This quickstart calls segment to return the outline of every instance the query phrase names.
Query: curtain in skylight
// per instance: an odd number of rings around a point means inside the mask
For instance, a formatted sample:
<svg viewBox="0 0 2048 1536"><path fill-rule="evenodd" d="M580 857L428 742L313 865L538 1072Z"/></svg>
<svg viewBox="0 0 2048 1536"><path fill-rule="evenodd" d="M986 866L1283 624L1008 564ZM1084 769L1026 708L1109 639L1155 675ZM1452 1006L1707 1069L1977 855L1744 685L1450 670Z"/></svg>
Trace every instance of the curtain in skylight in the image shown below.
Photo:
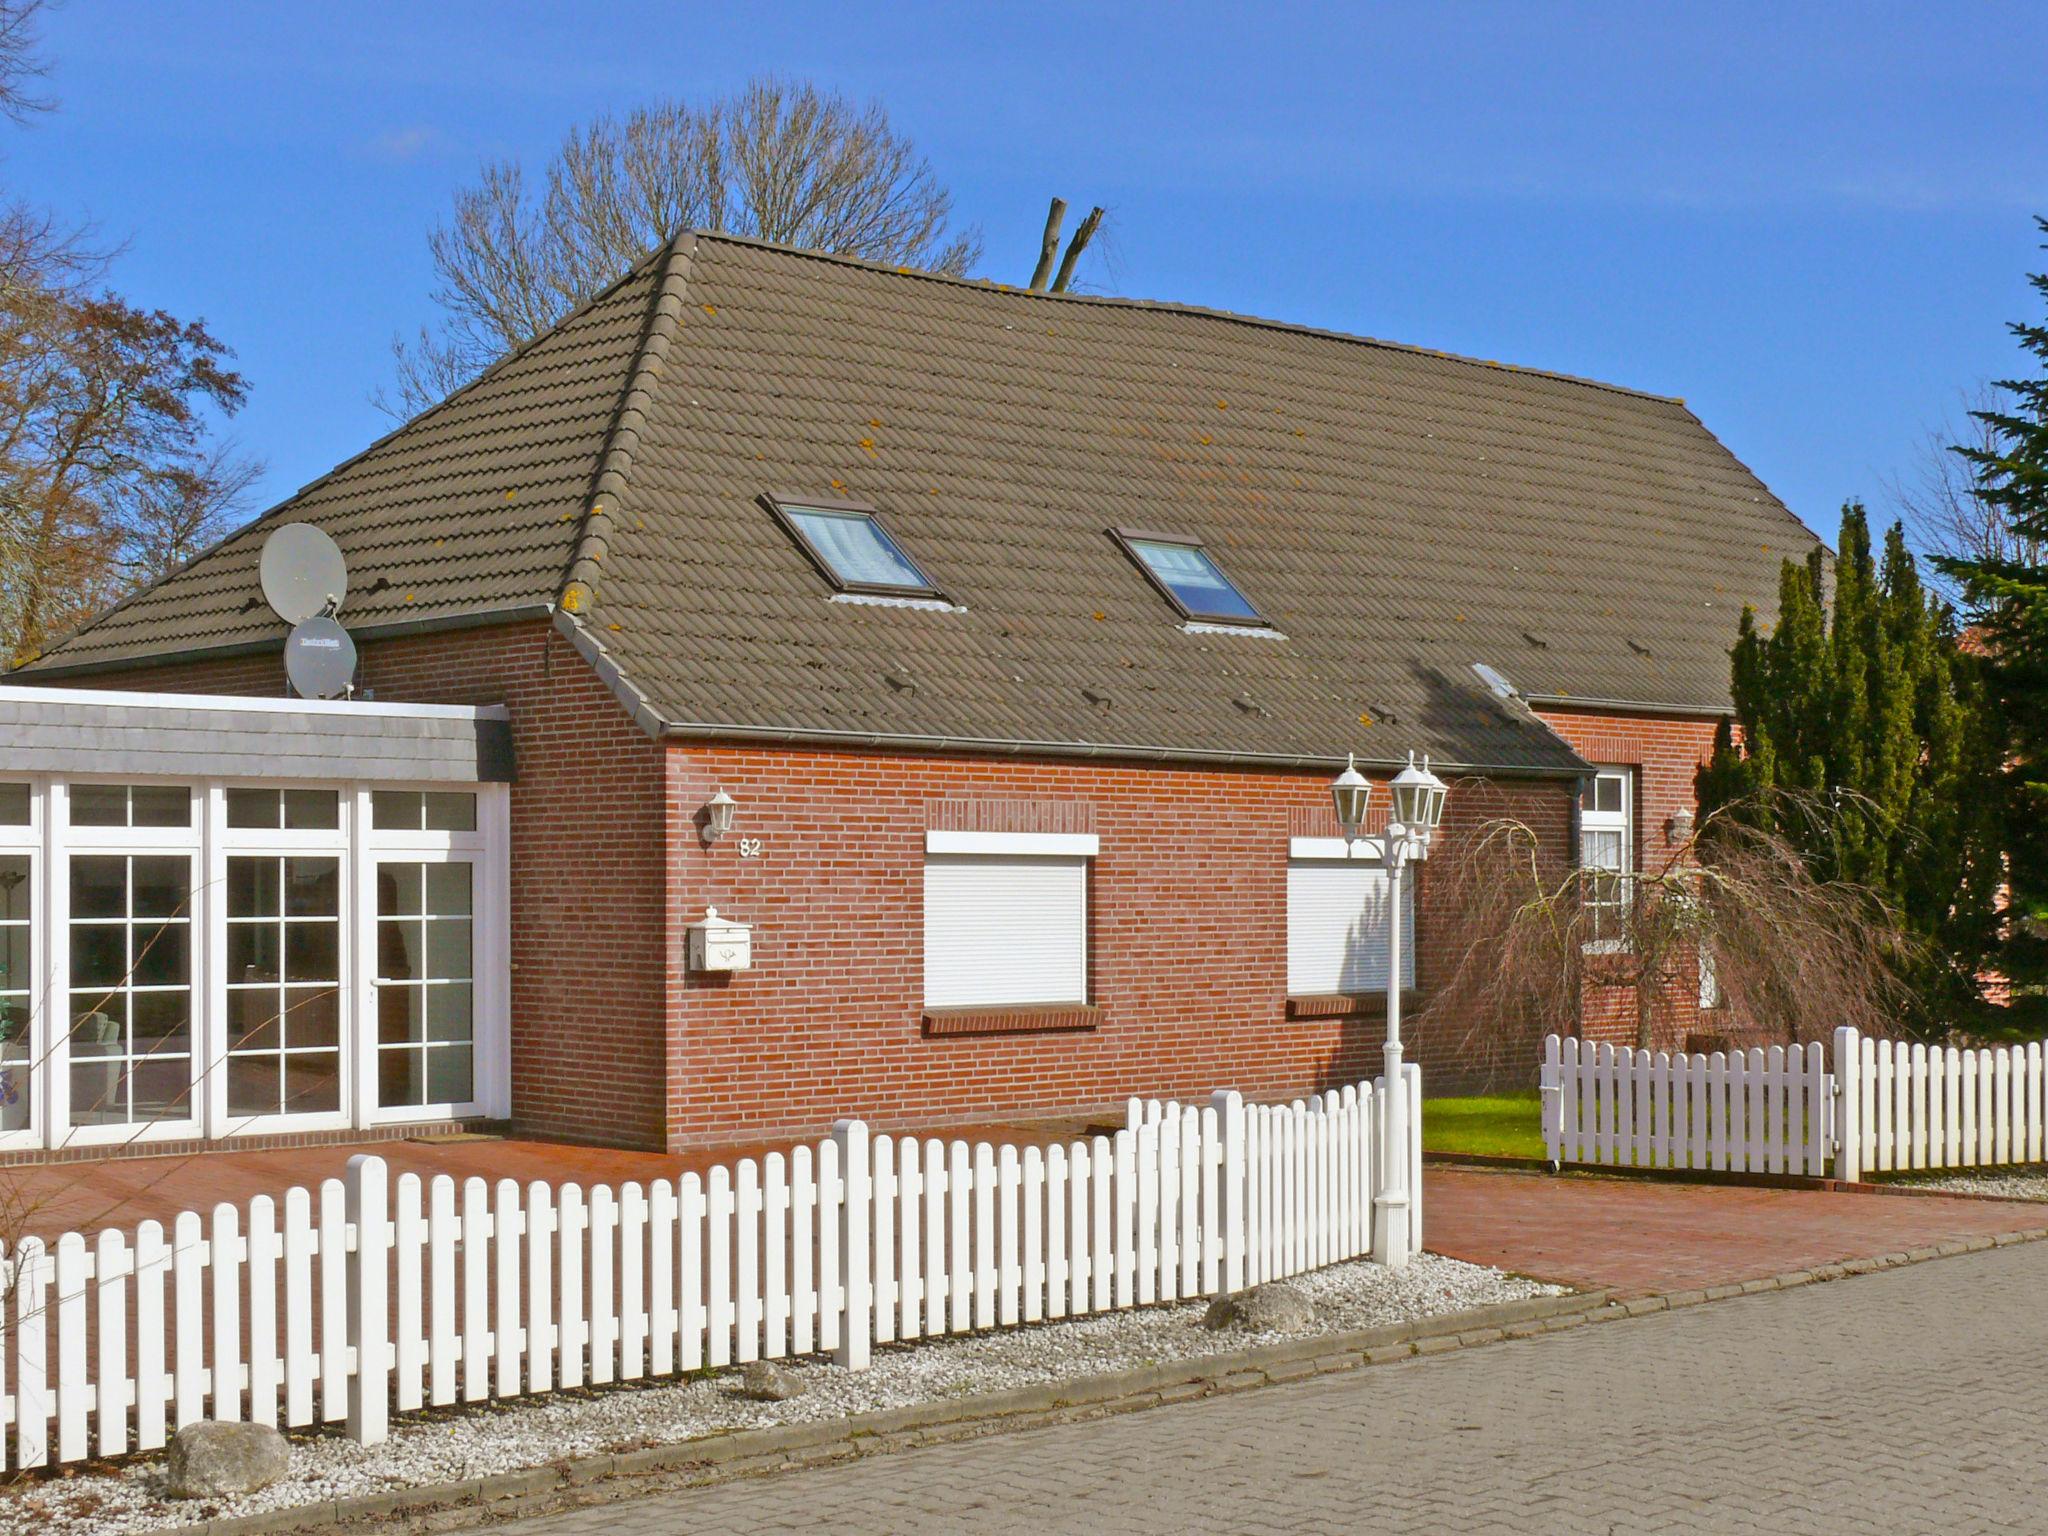
<svg viewBox="0 0 2048 1536"><path fill-rule="evenodd" d="M1257 612L1200 548L1149 541L1132 541L1137 552L1161 583L1167 586L1191 614L1207 617L1257 619Z"/></svg>
<svg viewBox="0 0 2048 1536"><path fill-rule="evenodd" d="M843 584L891 586L921 589L931 585L920 571L893 543L873 520L861 514L837 514L793 509L788 513Z"/></svg>

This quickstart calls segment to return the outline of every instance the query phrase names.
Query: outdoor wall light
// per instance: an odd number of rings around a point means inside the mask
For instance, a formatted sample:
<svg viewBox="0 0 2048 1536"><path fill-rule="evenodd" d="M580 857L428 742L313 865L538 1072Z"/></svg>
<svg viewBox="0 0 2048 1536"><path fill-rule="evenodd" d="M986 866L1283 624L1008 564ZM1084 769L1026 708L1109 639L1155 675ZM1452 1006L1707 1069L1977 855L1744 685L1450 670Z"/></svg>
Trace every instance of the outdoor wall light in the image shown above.
<svg viewBox="0 0 2048 1536"><path fill-rule="evenodd" d="M738 803L721 787L704 806L705 820L701 833L703 841L708 845L714 843L733 827Z"/></svg>
<svg viewBox="0 0 2048 1536"><path fill-rule="evenodd" d="M1347 767L1330 786L1337 818L1347 846L1356 839L1365 821L1371 794L1371 784L1356 770L1354 753L1348 760Z"/></svg>
<svg viewBox="0 0 2048 1536"><path fill-rule="evenodd" d="M1687 809L1681 809L1670 817L1666 823L1666 831L1667 843L1672 846L1680 846L1690 839L1694 831L1695 821L1692 812Z"/></svg>

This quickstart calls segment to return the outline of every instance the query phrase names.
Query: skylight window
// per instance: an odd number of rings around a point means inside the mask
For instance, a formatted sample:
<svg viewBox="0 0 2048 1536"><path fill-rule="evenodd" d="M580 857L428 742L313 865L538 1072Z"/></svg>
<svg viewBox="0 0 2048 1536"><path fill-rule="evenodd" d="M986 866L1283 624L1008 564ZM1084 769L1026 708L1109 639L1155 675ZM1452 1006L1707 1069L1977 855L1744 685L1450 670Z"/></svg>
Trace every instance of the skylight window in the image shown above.
<svg viewBox="0 0 2048 1536"><path fill-rule="evenodd" d="M937 597L942 594L890 534L872 508L842 503L799 503L769 497L768 504L820 571L845 592Z"/></svg>
<svg viewBox="0 0 2048 1536"><path fill-rule="evenodd" d="M1187 620L1229 624L1263 625L1267 622L1197 541L1118 530L1112 532L1150 580Z"/></svg>

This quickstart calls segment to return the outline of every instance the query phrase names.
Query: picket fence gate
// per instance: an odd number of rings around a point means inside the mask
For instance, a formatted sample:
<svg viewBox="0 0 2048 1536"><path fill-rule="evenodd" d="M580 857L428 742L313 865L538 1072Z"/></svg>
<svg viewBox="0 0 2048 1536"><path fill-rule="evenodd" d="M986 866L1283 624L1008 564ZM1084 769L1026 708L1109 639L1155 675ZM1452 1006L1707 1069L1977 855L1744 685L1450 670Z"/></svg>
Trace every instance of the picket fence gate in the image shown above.
<svg viewBox="0 0 2048 1536"><path fill-rule="evenodd" d="M1548 1155L1553 1162L1821 1175L1832 1149L1832 1083L1821 1044L1705 1054L1670 1053L1550 1037L1545 1040L1542 1073L1543 1130Z"/></svg>
<svg viewBox="0 0 2048 1536"><path fill-rule="evenodd" d="M847 1367L865 1367L872 1346L1210 1295L1370 1253L1383 1086L1369 1081L1285 1106L1247 1105L1232 1091L1201 1106L1131 1100L1125 1130L1047 1148L888 1137L846 1120L819 1143L653 1183L591 1187L390 1174L380 1156L351 1157L345 1178L172 1221L22 1243L1 1259L0 1462L22 1469L159 1448L179 1426L207 1417L297 1427L339 1421L366 1444L385 1438L391 1413L828 1352ZM1406 1154L1420 1246L1420 1114ZM1419 1106L1420 1077L1409 1067L1408 1091Z"/></svg>
<svg viewBox="0 0 2048 1536"><path fill-rule="evenodd" d="M1855 1029L1841 1028L1828 1051L1820 1044L1704 1054L1655 1052L1546 1036L1541 1076L1545 1150L1552 1162L1820 1175L1855 1181L1870 1173L2038 1163L2048 1154L2048 1054L2042 1042L1996 1047L1962 1048L1863 1038Z"/></svg>

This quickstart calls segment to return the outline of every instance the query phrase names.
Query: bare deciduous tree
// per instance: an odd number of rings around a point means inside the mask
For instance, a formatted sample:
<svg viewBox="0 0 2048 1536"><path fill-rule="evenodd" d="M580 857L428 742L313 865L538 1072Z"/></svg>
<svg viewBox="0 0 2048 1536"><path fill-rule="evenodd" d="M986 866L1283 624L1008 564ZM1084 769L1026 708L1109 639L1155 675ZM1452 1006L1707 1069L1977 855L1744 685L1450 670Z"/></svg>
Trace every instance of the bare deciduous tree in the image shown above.
<svg viewBox="0 0 2048 1536"><path fill-rule="evenodd" d="M452 218L429 237L444 320L409 343L395 341L396 384L375 401L392 415L411 415L468 381L502 353L534 338L678 231L700 228L959 275L980 256L977 232L950 232L951 198L909 140L894 129L879 104L860 105L812 86L763 76L733 96L696 106L672 99L574 129L535 179L511 159L485 165L476 184L458 193Z"/></svg>
<svg viewBox="0 0 2048 1536"><path fill-rule="evenodd" d="M1788 1042L1827 1038L1843 1023L1878 1038L1896 1033L1912 991L1899 979L1911 942L1882 900L1862 886L1816 880L1791 840L1728 815L1714 815L1665 853L1657 867L1626 876L1585 868L1560 869L1545 859L1535 830L1513 817L1494 818L1450 843L1431 862L1432 901L1461 945L1423 1015L1462 1036L1470 1058L1526 1068L1546 1033L1575 1034L1589 999L1624 995L1635 1013L1637 1045L1651 1046L1699 983L1703 953L1719 998L1720 1031L1736 1037Z"/></svg>
<svg viewBox="0 0 2048 1536"><path fill-rule="evenodd" d="M1887 496L1919 545L1929 554L1973 562L1982 560L2042 563L2048 549L2014 529L2001 510L1976 494L1977 468L1959 449L1996 452L2000 437L1980 414L2003 409L2005 402L1996 386L1987 384L1961 394L1956 418L1928 432L1917 449L1911 469L1887 481ZM1944 581L1937 569L1929 568L1930 579Z"/></svg>

